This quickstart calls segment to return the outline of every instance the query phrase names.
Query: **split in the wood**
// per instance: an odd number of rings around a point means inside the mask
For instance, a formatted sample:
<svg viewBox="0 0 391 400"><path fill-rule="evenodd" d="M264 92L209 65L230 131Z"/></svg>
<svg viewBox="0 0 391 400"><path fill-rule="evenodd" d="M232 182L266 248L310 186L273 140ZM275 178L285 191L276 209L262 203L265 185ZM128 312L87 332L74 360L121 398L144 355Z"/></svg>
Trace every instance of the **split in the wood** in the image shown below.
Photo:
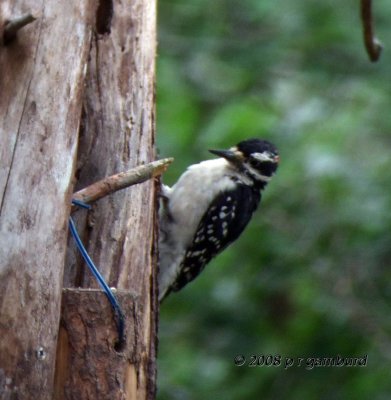
<svg viewBox="0 0 391 400"><path fill-rule="evenodd" d="M127 171L116 174L105 178L73 194L73 199L82 201L88 204L104 197L112 193L130 186L144 182L152 178L159 176L165 172L170 164L173 162L173 158L167 158L159 160L147 164L138 166Z"/></svg>
<svg viewBox="0 0 391 400"><path fill-rule="evenodd" d="M29 12L18 17L16 17L10 20L6 21L5 26L4 24L3 41L4 45L6 45L12 41L16 36L18 31L24 27L25 26L33 22L38 18Z"/></svg>

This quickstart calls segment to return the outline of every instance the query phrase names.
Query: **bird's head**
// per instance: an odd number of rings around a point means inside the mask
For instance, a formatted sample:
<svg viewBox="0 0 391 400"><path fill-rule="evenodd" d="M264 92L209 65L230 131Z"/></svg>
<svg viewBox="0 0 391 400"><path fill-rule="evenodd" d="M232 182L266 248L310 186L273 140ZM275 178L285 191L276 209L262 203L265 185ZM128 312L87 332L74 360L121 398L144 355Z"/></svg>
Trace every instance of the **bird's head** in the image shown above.
<svg viewBox="0 0 391 400"><path fill-rule="evenodd" d="M274 145L266 140L254 139L249 139L239 143L228 150L208 150L212 153L225 159L236 168L256 182L267 183L276 171L279 163L279 156L278 151Z"/></svg>

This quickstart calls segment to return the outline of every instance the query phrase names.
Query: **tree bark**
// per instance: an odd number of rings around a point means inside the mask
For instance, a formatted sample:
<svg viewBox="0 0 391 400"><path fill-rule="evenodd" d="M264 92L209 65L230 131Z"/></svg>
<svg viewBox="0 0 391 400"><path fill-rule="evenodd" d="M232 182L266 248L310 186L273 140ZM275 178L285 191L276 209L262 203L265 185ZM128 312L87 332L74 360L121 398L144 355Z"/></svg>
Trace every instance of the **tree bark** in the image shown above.
<svg viewBox="0 0 391 400"><path fill-rule="evenodd" d="M117 339L116 332L116 327L111 307L105 296L100 290L88 289L64 289L62 304L62 315L59 335L56 365L55 388L54 400L71 399L135 399L140 398L137 383L137 370L134 366L140 358L137 354L137 343L140 333L140 320L136 326L132 318L127 318L126 328L127 334L127 347L121 351L113 351L113 346ZM126 316L137 315L137 305L139 300L136 295L128 291L117 291L116 294Z"/></svg>
<svg viewBox="0 0 391 400"><path fill-rule="evenodd" d="M156 14L154 1L129 0L125 2L102 1L98 7L96 29L93 35L88 66L79 143L76 191L85 187L103 178L153 160L154 155L155 42ZM77 353L83 356L86 363L92 365L96 356L93 351L85 353L78 351L81 341L72 339L69 315L65 310L62 320L62 326L68 333L68 346L75 349L74 358L70 359L69 370L75 375L64 382L65 398L87 399L96 396L102 399L153 399L155 395L155 353L157 302L155 294L156 269L155 242L155 184L153 179L143 183L115 193L96 202L90 212L80 210L75 215L77 226L90 255L110 285L132 294L121 297L132 310L127 316L127 344L121 356L127 360L127 367L117 370L115 387L106 385L107 392L96 389L96 382L101 378L92 373L87 376L76 366L81 362L77 358ZM64 275L64 287L99 288L71 243ZM107 372L113 368L112 360L119 358L111 341L111 357L100 358L100 367ZM96 304L96 291L83 296L89 296L92 304ZM77 387L81 388L77 395L67 397L67 393ZM108 313L107 326L112 326L112 319ZM94 329L86 324L87 336ZM96 310L91 307L91 318ZM79 299L80 293L72 292ZM84 307L84 299L78 307ZM64 311L68 306L63 302Z"/></svg>
<svg viewBox="0 0 391 400"><path fill-rule="evenodd" d="M82 2L74 0L63 2L50 0L43 2L34 2L40 16L38 20L20 30L15 39L6 46L0 46L0 237L0 399L30 399L38 394L41 399L50 399L52 395L57 333L58 329L67 226L71 195L71 180L73 175L82 97L83 81L90 40L89 15L91 7L87 1ZM0 25L4 28L4 20L19 16L28 10L29 1L1 1L0 6Z"/></svg>
<svg viewBox="0 0 391 400"><path fill-rule="evenodd" d="M155 182L151 180L99 200L90 212L81 210L74 213L78 228L92 258L111 286L118 287L120 301L126 313L126 348L115 353L113 339L116 334L112 312L104 295L98 290L64 289L60 332L57 349L56 378L54 383L56 344L60 315L61 288L97 288L70 241L64 270L71 193L105 177L154 160L154 108L156 3L152 0L100 1L91 0L59 2L52 0L41 1L3 0L0 4L0 26L4 27L5 20L32 11L39 19L17 32L17 36L5 46L0 46L0 128L1 134L0 183L0 398L30 399L38 394L41 399L55 398L68 399L153 399L155 395L155 371L157 315L156 280L156 247Z"/></svg>

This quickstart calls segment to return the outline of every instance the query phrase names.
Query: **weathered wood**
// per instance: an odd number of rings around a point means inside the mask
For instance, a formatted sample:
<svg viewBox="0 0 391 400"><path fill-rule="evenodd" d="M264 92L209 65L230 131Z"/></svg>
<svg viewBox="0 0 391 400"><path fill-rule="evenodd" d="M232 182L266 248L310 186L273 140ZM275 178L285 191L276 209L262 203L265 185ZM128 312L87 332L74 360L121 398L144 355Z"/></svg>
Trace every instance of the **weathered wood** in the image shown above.
<svg viewBox="0 0 391 400"><path fill-rule="evenodd" d="M144 165L138 166L127 171L112 175L104 178L73 194L73 199L89 204L115 192L126 188L133 185L142 183L148 180L159 176L164 173L172 162L174 158L166 158L161 160L153 161ZM74 206L73 209L77 207L78 206Z"/></svg>
<svg viewBox="0 0 391 400"><path fill-rule="evenodd" d="M88 25L90 5L88 1L71 0L62 2L51 0L41 1L1 0L0 5L0 26L7 19L21 15L34 6L34 12L38 12L40 19L18 31L17 37L6 47L0 46L0 284L0 399L30 399L37 396L41 399L52 398L54 365L59 317L68 216L70 208L71 182L73 174L86 61L90 42L90 30Z"/></svg>
<svg viewBox="0 0 391 400"><path fill-rule="evenodd" d="M125 331L128 345L124 351L119 352L115 351L114 346L116 339L116 328L111 307L105 295L100 290L82 289L64 289L62 301L62 314L57 351L56 373L54 399L58 400L69 399L86 400L90 399L109 400L115 400L136 399L137 386L133 385L133 380L137 381L137 367L140 362L140 354L136 354L137 341L142 340L139 336L142 331L140 321L134 321L128 318ZM139 299L129 291L117 291L116 295L126 315L130 316L138 314ZM94 381L92 385L84 384L85 381Z"/></svg>
<svg viewBox="0 0 391 400"><path fill-rule="evenodd" d="M96 32L93 37L88 66L82 121L80 131L76 191L115 173L155 160L154 146L155 114L154 107L156 2L152 0L101 1L97 13ZM155 354L157 302L155 291L156 272L155 239L155 182L150 180L143 183L115 193L96 202L92 211L80 211L74 214L78 229L90 255L110 285L136 294L137 298L133 313L127 316L127 323L137 328L137 342L126 342L126 354L137 354L137 360L131 359L127 377L127 384L131 385L132 399L153 399L155 392ZM70 247L64 278L64 287L75 287L96 288L97 285L77 253L72 250L73 242ZM92 372L77 383L93 391L99 377ZM72 359L68 370L76 371L76 359ZM106 398L102 391L98 398ZM86 365L92 365L87 356ZM65 383L64 394L69 392ZM124 376L119 371L118 380Z"/></svg>

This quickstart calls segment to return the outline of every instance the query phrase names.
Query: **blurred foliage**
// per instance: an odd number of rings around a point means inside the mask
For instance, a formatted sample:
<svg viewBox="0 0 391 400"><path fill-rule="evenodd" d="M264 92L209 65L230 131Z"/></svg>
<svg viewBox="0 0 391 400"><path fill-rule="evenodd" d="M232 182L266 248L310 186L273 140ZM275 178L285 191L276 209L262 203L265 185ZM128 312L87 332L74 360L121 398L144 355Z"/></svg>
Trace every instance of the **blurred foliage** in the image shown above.
<svg viewBox="0 0 391 400"><path fill-rule="evenodd" d="M358 1L265 0L223 1L194 0L187 2L176 0L159 0L159 46L157 98L158 146L161 156L175 156L175 162L163 179L171 185L189 164L211 156L206 149L230 147L243 139L255 136L272 140L280 149L281 161L278 173L265 191L260 209L240 239L209 265L201 276L182 291L169 297L161 308L160 326L158 400L238 399L388 399L391 392L391 268L391 79L391 5L387 0L373 1L377 35L386 47L379 62L371 65L363 47ZM367 367L319 368L291 367L235 367L233 360L237 354L280 355L284 357L360 357L368 355Z"/></svg>

